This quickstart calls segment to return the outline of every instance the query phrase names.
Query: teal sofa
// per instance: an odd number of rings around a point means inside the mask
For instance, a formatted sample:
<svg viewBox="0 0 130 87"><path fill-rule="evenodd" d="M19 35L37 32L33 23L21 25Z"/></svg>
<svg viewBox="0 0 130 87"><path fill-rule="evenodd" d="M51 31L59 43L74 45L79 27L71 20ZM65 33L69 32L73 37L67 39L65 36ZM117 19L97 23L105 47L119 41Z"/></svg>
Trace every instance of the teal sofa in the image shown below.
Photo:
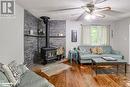
<svg viewBox="0 0 130 87"><path fill-rule="evenodd" d="M23 70L21 71L25 72L21 75L20 82L16 87L54 87L54 85L50 83L47 79L41 77L30 70L28 70L23 67L22 68ZM0 62L0 87L15 87L8 84L9 83L10 83L5 74L4 75L4 70L3 72L1 65L2 65Z"/></svg>
<svg viewBox="0 0 130 87"><path fill-rule="evenodd" d="M103 49L103 53L99 55L97 54L92 54L90 50L90 48L98 47L96 46L90 46L84 45L80 45L79 47L78 45L79 52L78 50L79 57L79 61L81 64L84 63L91 63L91 58L95 58L104 57L112 57L118 59L123 59L123 55L118 51L113 50L111 46L97 46L100 47Z"/></svg>

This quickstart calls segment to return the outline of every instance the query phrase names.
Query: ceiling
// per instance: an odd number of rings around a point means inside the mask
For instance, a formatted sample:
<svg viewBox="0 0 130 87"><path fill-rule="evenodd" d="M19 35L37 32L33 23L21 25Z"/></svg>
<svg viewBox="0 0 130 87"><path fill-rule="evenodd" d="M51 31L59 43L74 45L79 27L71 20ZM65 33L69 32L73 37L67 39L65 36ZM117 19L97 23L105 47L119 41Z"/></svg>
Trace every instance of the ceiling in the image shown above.
<svg viewBox="0 0 130 87"><path fill-rule="evenodd" d="M16 0L16 3L20 4L23 7L29 11L34 15L37 17L44 16L48 16L52 19L59 20L82 20L85 18L81 17L79 19L79 16L85 11L82 9L74 10L54 12L49 12L50 10L54 10L67 8L78 7L85 5L91 1L92 0ZM110 6L114 12L103 12L101 13L106 15L106 17L104 18L100 18L95 20L98 21L111 21L118 20L122 18L130 17L130 0L106 0L108 1L98 4L95 5L98 7L103 7Z"/></svg>

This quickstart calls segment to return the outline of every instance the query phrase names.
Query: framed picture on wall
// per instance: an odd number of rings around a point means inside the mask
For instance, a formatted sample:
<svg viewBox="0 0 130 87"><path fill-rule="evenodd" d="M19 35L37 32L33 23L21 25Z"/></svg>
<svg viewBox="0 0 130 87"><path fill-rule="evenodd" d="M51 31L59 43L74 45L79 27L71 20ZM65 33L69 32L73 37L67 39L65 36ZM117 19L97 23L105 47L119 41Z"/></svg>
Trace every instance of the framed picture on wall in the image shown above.
<svg viewBox="0 0 130 87"><path fill-rule="evenodd" d="M71 42L77 42L77 30L72 30L71 33Z"/></svg>

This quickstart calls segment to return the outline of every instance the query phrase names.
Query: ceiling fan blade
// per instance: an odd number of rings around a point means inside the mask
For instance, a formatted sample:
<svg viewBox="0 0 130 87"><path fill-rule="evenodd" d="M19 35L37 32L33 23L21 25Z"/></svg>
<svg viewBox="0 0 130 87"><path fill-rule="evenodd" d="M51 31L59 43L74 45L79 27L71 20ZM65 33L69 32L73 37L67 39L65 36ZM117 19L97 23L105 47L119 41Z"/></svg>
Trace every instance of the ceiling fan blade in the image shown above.
<svg viewBox="0 0 130 87"><path fill-rule="evenodd" d="M111 9L111 7L105 7L101 8L97 8L93 11L95 12L106 11L110 11Z"/></svg>
<svg viewBox="0 0 130 87"><path fill-rule="evenodd" d="M120 15L125 13L123 12L122 12L114 10L109 10L111 11L102 11L101 13L112 16L115 15Z"/></svg>
<svg viewBox="0 0 130 87"><path fill-rule="evenodd" d="M93 0L93 4L96 4L97 0Z"/></svg>
<svg viewBox="0 0 130 87"><path fill-rule="evenodd" d="M50 10L47 12L52 12L61 11L70 10L81 9L81 7L76 7L74 8L70 8L60 9L54 10Z"/></svg>
<svg viewBox="0 0 130 87"><path fill-rule="evenodd" d="M111 10L110 12L121 14L125 13L120 11L115 10Z"/></svg>
<svg viewBox="0 0 130 87"><path fill-rule="evenodd" d="M94 4L98 4L102 3L106 1L109 1L107 0L93 0L95 1Z"/></svg>
<svg viewBox="0 0 130 87"><path fill-rule="evenodd" d="M80 0L85 4L87 4L92 2L92 0Z"/></svg>
<svg viewBox="0 0 130 87"><path fill-rule="evenodd" d="M106 16L102 14L93 14L97 17L100 18L104 18Z"/></svg>
<svg viewBox="0 0 130 87"><path fill-rule="evenodd" d="M87 4L94 4L94 0L89 0L91 1Z"/></svg>
<svg viewBox="0 0 130 87"><path fill-rule="evenodd" d="M78 21L84 17L86 13L87 12L84 12L75 20Z"/></svg>

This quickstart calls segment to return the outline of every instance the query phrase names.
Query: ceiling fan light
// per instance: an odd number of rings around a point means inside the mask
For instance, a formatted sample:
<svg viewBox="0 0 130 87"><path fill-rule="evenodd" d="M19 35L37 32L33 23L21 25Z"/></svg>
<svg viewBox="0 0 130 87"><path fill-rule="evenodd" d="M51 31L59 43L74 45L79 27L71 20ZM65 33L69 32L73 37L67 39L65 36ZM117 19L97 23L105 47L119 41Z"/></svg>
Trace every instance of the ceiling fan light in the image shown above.
<svg viewBox="0 0 130 87"><path fill-rule="evenodd" d="M88 20L92 20L96 19L96 15L93 15L89 14L85 16L85 19Z"/></svg>
<svg viewBox="0 0 130 87"><path fill-rule="evenodd" d="M95 12L106 11L110 11L111 9L111 7L102 7L104 8L99 8L95 9Z"/></svg>
<svg viewBox="0 0 130 87"><path fill-rule="evenodd" d="M86 21L87 20L90 20L91 19L91 15L89 14L85 16Z"/></svg>
<svg viewBox="0 0 130 87"><path fill-rule="evenodd" d="M95 15L91 15L91 17L92 19L96 19L96 16Z"/></svg>
<svg viewBox="0 0 130 87"><path fill-rule="evenodd" d="M102 3L106 1L109 1L107 0L96 0L95 3L96 4Z"/></svg>
<svg viewBox="0 0 130 87"><path fill-rule="evenodd" d="M95 14L97 17L104 18L105 16L106 15L99 14Z"/></svg>

